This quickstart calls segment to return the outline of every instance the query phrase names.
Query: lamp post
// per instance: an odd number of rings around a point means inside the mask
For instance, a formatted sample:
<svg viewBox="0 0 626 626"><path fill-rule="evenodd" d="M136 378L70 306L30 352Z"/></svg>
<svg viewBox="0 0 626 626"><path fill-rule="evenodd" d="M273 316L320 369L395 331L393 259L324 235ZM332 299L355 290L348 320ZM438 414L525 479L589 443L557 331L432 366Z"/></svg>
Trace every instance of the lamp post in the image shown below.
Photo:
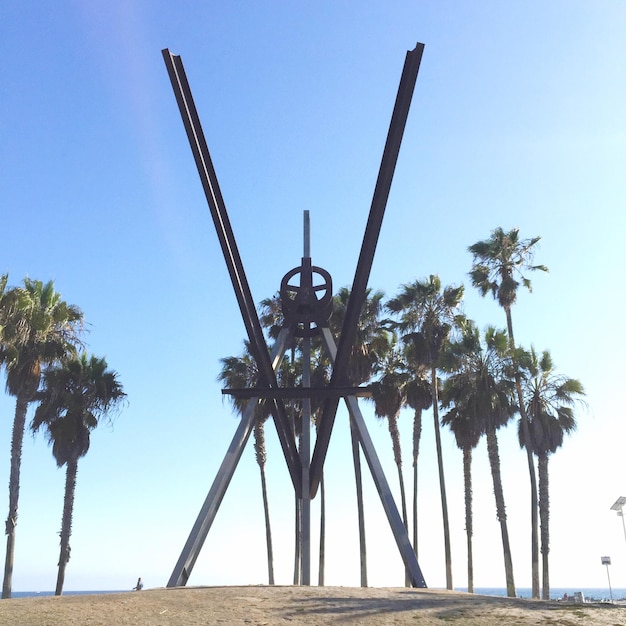
<svg viewBox="0 0 626 626"><path fill-rule="evenodd" d="M611 603L613 603L612 589L611 586L609 570L609 566L611 563L611 559L607 556L602 556L601 559L602 564L606 566L607 571L607 575L609 588Z"/></svg>
<svg viewBox="0 0 626 626"><path fill-rule="evenodd" d="M622 521L625 539L626 541L626 523L624 519L624 515L623 508L626 504L626 497L621 496L617 499L615 503L611 506L611 510L616 511L618 516L622 518Z"/></svg>

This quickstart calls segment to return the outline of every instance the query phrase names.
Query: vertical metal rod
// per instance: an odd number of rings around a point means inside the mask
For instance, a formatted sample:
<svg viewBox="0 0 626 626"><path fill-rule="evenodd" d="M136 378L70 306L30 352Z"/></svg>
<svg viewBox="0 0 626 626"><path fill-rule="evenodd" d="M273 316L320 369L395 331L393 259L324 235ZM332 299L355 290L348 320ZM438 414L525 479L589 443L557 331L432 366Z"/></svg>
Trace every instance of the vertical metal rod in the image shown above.
<svg viewBox="0 0 626 626"><path fill-rule="evenodd" d="M311 417L311 398L303 398L303 405L301 431L302 495L301 519L302 523L301 533L302 543L302 553L301 566L302 570L301 583L307 586L311 584L311 518L309 472L310 462L310 439ZM311 341L310 337L303 337L302 342L303 375L302 382L303 388L309 388L311 384Z"/></svg>
<svg viewBox="0 0 626 626"><path fill-rule="evenodd" d="M271 367L270 358L249 286L214 168L180 55L172 55L168 49L164 49L162 53L196 164L213 220L250 343L250 349L258 365L260 382L274 389L278 388L275 372ZM301 487L301 473L300 462L283 401L276 398L271 401L275 425L295 490L299 494Z"/></svg>
<svg viewBox="0 0 626 626"><path fill-rule="evenodd" d="M307 586L311 584L311 518L310 495L310 439L311 417L311 397L304 397L303 404L301 432L302 497L301 502L301 538L302 542L301 565L301 584ZM312 279L310 249L310 226L309 211L305 210L303 222L304 236L301 287L312 288ZM306 331L302 341L302 388L311 388L311 340Z"/></svg>
<svg viewBox="0 0 626 626"><path fill-rule="evenodd" d="M415 49L407 53L376 184L359 258L337 349L337 356L330 382L331 387L348 384L347 375L347 366L356 335L358 319L366 298L367 285L398 156L424 48L424 44L418 43ZM311 465L311 484L312 496L316 492L321 475L339 400L335 398L325 402Z"/></svg>
<svg viewBox="0 0 626 626"><path fill-rule="evenodd" d="M613 603L613 599L611 583L609 569L609 563L607 563L606 566L608 583L610 594L610 599L611 603Z"/></svg>
<svg viewBox="0 0 626 626"><path fill-rule="evenodd" d="M620 506L618 512L617 510L617 515L621 517L622 519L623 530L625 539L626 541L626 524L624 516L623 506Z"/></svg>
<svg viewBox="0 0 626 626"><path fill-rule="evenodd" d="M307 258L311 258L310 247L310 216L308 210L304 210L304 216L303 227L304 235L303 239L304 243L303 257Z"/></svg>

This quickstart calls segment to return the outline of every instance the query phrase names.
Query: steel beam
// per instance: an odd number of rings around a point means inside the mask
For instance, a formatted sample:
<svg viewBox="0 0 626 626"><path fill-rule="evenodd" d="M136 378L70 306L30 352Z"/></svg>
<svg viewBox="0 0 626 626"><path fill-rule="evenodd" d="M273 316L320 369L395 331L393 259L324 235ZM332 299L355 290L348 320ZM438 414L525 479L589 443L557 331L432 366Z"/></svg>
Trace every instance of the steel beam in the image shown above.
<svg viewBox="0 0 626 626"><path fill-rule="evenodd" d="M348 363L356 335L358 321L366 296L366 292L376 247L388 198L422 56L424 45L419 42L413 50L407 53L376 184L359 258L337 349L337 356L330 382L330 387L349 384L347 373ZM311 493L313 497L318 488L329 443L339 399L335 397L327 400L324 405L311 464Z"/></svg>
<svg viewBox="0 0 626 626"><path fill-rule="evenodd" d="M410 542L407 531L393 498L391 491L365 423L356 397L345 397L344 400L348 409L351 421L369 467L384 510L412 586L422 588L427 586ZM331 359L333 361L337 352L332 335L328 329L322 329L322 340Z"/></svg>
<svg viewBox="0 0 626 626"><path fill-rule="evenodd" d="M275 372L272 368L268 351L244 269L205 138L180 56L171 54L167 48L162 53L168 72L198 171L213 220L250 343L250 349L257 363L261 385L273 389L278 388ZM293 435L282 399L275 397L271 399L272 411L278 435L296 493L300 496L301 488L301 466Z"/></svg>
<svg viewBox="0 0 626 626"><path fill-rule="evenodd" d="M301 584L307 586L311 585L311 517L310 494L310 464L311 418L311 398L302 395L302 406L300 449L302 472L301 516ZM301 275L300 288L312 293L313 283L310 252L310 224L309 211L304 211L303 230L303 251L302 266L303 270ZM302 361L302 389L307 389L311 387L311 339L309 335L310 324L307 320L304 325L304 334L301 345Z"/></svg>
<svg viewBox="0 0 626 626"><path fill-rule="evenodd" d="M255 409L260 398L252 398L247 404L238 427L193 527L168 582L167 587L185 586L187 582L223 499L250 435L254 428L255 422ZM274 370L278 368L284 355L290 331L283 330L275 343L272 354L272 363Z"/></svg>
<svg viewBox="0 0 626 626"><path fill-rule="evenodd" d="M268 398L274 397L286 399L296 398L298 399L309 398L344 397L349 395L357 397L371 397L371 389L368 387L338 387L330 388L308 387L284 387L274 390L266 388L252 387L251 388L231 389L223 389L222 394L244 399L255 397Z"/></svg>

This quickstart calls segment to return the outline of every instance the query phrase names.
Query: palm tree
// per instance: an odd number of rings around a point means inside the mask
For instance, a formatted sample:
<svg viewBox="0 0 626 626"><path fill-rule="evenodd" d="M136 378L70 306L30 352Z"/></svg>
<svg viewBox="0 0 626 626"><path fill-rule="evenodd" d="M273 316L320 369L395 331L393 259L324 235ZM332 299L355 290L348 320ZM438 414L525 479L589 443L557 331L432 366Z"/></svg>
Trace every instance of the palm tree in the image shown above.
<svg viewBox="0 0 626 626"><path fill-rule="evenodd" d="M532 265L535 247L541 237L522 240L519 237L519 229L515 228L506 232L499 226L491 234L490 238L471 245L468 249L473 254L473 262L470 275L473 286L477 288L483 296L490 292L504 310L506 316L510 350L515 350L511 308L516 301L517 292L520 282L531 292L531 281L521 272L538 270L547 271L544 265ZM532 452L527 448L527 457L531 487L531 549L532 571L532 598L539 598L538 531L538 507L536 478ZM515 381L522 427L527 441L529 424L523 397L520 372L515 371Z"/></svg>
<svg viewBox="0 0 626 626"><path fill-rule="evenodd" d="M256 418L254 430L254 447L256 460L259 467L260 473L265 524L268 572L268 583L274 586L273 550L266 477L265 471L267 456L265 444L264 425L268 418L270 413L265 401L259 401L256 407ZM245 348L243 354L238 357L226 357L221 359L222 368L216 379L228 388L235 389L252 387L256 385L258 373L256 363L249 350L248 342L245 342ZM243 400L234 396L229 396L236 411L242 416L249 400Z"/></svg>
<svg viewBox="0 0 626 626"><path fill-rule="evenodd" d="M0 332L2 331L10 315L12 308L9 301L9 295L6 289L8 281L8 273L0 275Z"/></svg>
<svg viewBox="0 0 626 626"><path fill-rule="evenodd" d="M548 466L550 455L562 446L565 435L573 432L576 428L573 406L585 394L582 384L578 380L556 374L550 352L544 350L540 359L532 347L525 360L524 397L530 422L529 427L530 440L527 439L520 420L518 427L518 433L521 446L531 450L538 457L539 497L542 567L542 599L550 600L549 565L549 477Z"/></svg>
<svg viewBox="0 0 626 626"><path fill-rule="evenodd" d="M461 341L451 343L446 353L443 365L445 369L452 372L443 385L442 398L444 406L454 406L444 417L442 423L449 425L464 456L466 527L468 547L468 590L473 587L473 570L471 537L473 529L471 507L472 496L470 467L472 449L476 446L481 435L485 434L495 496L497 518L500 524L504 558L507 594L514 598L515 592L512 562L500 468L500 462L496 430L507 423L515 412L516 408L512 403L513 385L507 376L506 363L503 358L507 349L506 333L490 327L485 332L485 349L481 343L479 330L468 320L464 325Z"/></svg>
<svg viewBox="0 0 626 626"><path fill-rule="evenodd" d="M442 425L447 425L454 434L457 447L462 451L463 457L464 491L465 511L465 526L467 542L467 565L468 577L467 588L469 593L474 593L473 574L473 544L472 539L473 535L472 476L471 470L472 458L472 453L478 444L481 436L476 424L466 415L455 406L442 417ZM445 383L443 391L445 396ZM447 401L443 400L444 406Z"/></svg>
<svg viewBox="0 0 626 626"><path fill-rule="evenodd" d="M366 296L359 318L356 335L348 365L348 377L352 384L360 385L370 380L377 371L391 348L392 337L381 319L384 295L382 291L367 289ZM367 587L367 560L365 530L365 520L359 443L351 420L351 438L356 487L360 553L360 575L362 587ZM333 307L329 323L330 330L337 338L341 331L350 295L350 288L342 287L333 299Z"/></svg>
<svg viewBox="0 0 626 626"><path fill-rule="evenodd" d="M15 542L15 531L17 523L22 447L28 404L32 402L39 387L43 368L67 356L75 353L82 321L82 313L77 307L67 304L55 290L53 280L45 283L25 278L23 287L11 289L7 295L15 304L4 321L0 351L0 360L6 367L6 391L17 398L11 444L11 464L9 484L9 511L6 523L7 545L6 551L2 598L11 598Z"/></svg>
<svg viewBox="0 0 626 626"><path fill-rule="evenodd" d="M89 451L91 431L120 404L126 395L115 371L109 370L105 359L82 354L61 364L49 367L44 373L42 390L36 396L39 401L31 427L34 432L44 428L58 467L66 467L65 493L60 538L60 553L55 595L62 595L66 566L70 556L70 543L78 461Z"/></svg>
<svg viewBox="0 0 626 626"><path fill-rule="evenodd" d="M399 316L399 321L394 325L403 333L403 339L408 345L412 361L430 369L430 383L437 454L444 534L444 541L446 568L446 584L448 589L453 589L452 574L452 562L448 513L438 409L439 404L437 371L441 354L451 332L460 317L459 308L463 294L463 287L447 287L441 290L441 282L438 276L432 274L428 279L403 285L400 294L386 303L389 311Z"/></svg>
<svg viewBox="0 0 626 626"><path fill-rule="evenodd" d="M401 506L404 525L408 529L408 523L405 488L402 470L402 460L400 436L398 428L398 420L400 412L406 402L406 388L409 378L409 374L405 369L397 352L393 351L387 357L382 369L380 377L370 385L372 397L374 403L376 416L387 420L389 432L391 437L394 460L397 468L401 498Z"/></svg>
<svg viewBox="0 0 626 626"><path fill-rule="evenodd" d="M369 381L373 376L389 351L390 347L390 336L381 319L384 295L383 291L367 289L366 296L357 326L357 331L348 366L348 376L352 384L359 385ZM350 295L350 288L342 287L333 299L333 310L329 323L329 327L335 336L339 336L342 326Z"/></svg>
<svg viewBox="0 0 626 626"><path fill-rule="evenodd" d="M413 546L416 557L419 557L418 544L418 462L422 428L422 412L432 406L432 396L430 384L427 377L427 368L417 362L412 361L406 350L404 356L412 375L406 386L406 405L414 410L412 458L413 472L413 504L412 509L413 531Z"/></svg>

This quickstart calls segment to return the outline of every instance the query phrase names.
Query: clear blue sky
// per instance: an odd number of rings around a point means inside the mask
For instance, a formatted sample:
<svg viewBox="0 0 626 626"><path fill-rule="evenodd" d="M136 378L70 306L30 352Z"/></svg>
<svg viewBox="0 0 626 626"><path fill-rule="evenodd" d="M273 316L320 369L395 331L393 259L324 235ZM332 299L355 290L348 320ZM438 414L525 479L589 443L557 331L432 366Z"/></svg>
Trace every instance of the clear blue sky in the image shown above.
<svg viewBox="0 0 626 626"><path fill-rule="evenodd" d="M25 1L0 8L1 94L0 103L0 199L4 231L0 265L15 285L24 277L54 280L63 297L85 310L90 351L106 357L125 385L130 402L114 425L93 433L92 448L79 467L72 549L65 589L126 589L141 575L147 587L165 585L238 423L216 382L220 357L240 353L244 331L161 55L165 46L183 58L256 301L275 293L284 274L300 262L303 209L311 212L313 262L332 272L336 288L351 283L405 53L419 41L427 44L370 282L392 296L403 283L438 272L444 284L466 283L466 313L481 325L504 325L504 314L492 300L483 300L468 286L469 246L500 226L543 237L536 259L551 271L535 277L533 294L521 293L513 314L518 342L550 349L560 372L581 379L587 390L588 410L579 413L579 430L552 460L552 585L605 586L601 555L613 556L612 584L626 587L626 547L620 521L608 507L625 492L624 459L623 357L626 347L622 330L626 177L626 7L621 1L423 1L295 3L98 1L45 3ZM189 584L266 583L259 474L251 445L246 451ZM14 579L14 590L52 589L55 581L64 476L43 439L25 439ZM327 584L359 585L356 521L346 414L339 413L327 463L329 510ZM526 463L512 427L500 435L504 482L517 586L530 586L529 496ZM420 469L420 563L429 586L446 585L432 418L426 415ZM478 586L504 586L504 571L486 452L482 444L475 454L475 581ZM291 583L293 495L272 426L268 429L270 502L275 542L277 583ZM371 483L367 506L371 585L403 585L403 572ZM456 587L466 585L461 456L448 432L443 432ZM387 430L365 404L366 419L394 491L397 485ZM8 481L13 398L0 397L0 475ZM406 477L410 480L410 413L402 416ZM0 495L0 511L7 510L6 493Z"/></svg>

